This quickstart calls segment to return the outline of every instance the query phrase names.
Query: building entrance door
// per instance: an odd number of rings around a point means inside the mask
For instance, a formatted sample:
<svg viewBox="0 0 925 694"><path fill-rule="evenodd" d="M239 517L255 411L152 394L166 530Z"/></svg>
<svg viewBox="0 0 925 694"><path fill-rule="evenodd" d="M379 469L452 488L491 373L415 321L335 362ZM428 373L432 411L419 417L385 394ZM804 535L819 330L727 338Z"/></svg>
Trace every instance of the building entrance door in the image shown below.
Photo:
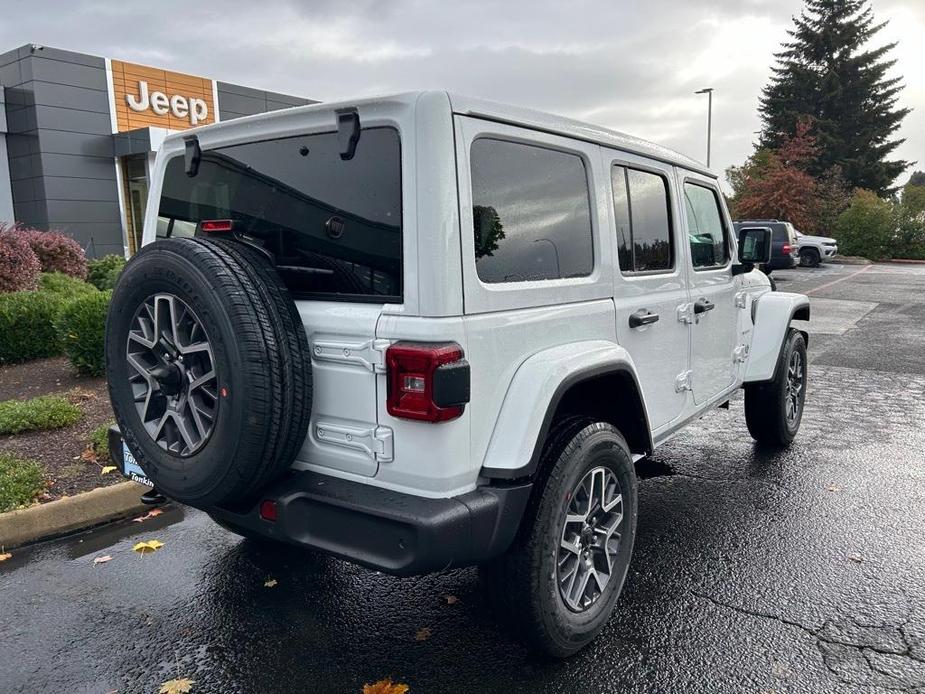
<svg viewBox="0 0 925 694"><path fill-rule="evenodd" d="M127 191L127 210L126 210L129 252L133 255L141 247L144 218L148 195L148 183L146 161L144 156L123 158L124 169Z"/></svg>

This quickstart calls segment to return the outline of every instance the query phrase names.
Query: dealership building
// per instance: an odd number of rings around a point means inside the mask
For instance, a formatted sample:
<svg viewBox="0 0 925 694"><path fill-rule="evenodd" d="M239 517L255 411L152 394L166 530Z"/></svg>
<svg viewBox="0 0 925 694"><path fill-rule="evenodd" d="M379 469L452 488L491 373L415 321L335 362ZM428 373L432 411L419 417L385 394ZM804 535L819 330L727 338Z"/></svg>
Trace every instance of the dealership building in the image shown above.
<svg viewBox="0 0 925 694"><path fill-rule="evenodd" d="M314 102L307 99L111 59L31 44L0 54L0 222L18 222L42 229L61 230L78 240L91 257L113 253L130 255L138 248L154 155L166 134L191 127Z"/></svg>

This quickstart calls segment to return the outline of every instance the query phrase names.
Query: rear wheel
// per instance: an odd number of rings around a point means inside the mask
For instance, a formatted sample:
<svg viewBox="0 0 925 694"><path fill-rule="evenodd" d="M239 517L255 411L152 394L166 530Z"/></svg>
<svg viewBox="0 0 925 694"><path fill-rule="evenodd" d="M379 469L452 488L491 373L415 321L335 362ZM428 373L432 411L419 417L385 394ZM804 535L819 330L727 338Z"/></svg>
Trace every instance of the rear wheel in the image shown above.
<svg viewBox="0 0 925 694"><path fill-rule="evenodd" d="M800 265L807 267L818 267L820 264L820 254L816 249L810 248L800 250Z"/></svg>
<svg viewBox="0 0 925 694"><path fill-rule="evenodd" d="M530 504L515 544L505 555L482 567L482 573L491 587L491 595L514 628L535 649L557 658L572 655L593 640L611 617L629 566L637 522L637 497L635 472L630 452L622 435L610 424L570 418L552 429L541 464L547 475Z"/></svg>
<svg viewBox="0 0 925 694"><path fill-rule="evenodd" d="M745 384L745 412L748 429L753 438L760 443L777 446L786 446L795 438L800 426L805 402L807 379L807 356L805 340L801 333L791 329L784 343L773 380L765 383Z"/></svg>

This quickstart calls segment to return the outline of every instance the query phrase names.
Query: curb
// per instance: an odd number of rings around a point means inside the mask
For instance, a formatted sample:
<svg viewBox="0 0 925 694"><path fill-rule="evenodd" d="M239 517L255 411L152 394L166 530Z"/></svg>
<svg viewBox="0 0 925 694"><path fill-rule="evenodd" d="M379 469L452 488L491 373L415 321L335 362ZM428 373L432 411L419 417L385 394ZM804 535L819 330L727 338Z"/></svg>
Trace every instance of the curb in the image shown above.
<svg viewBox="0 0 925 694"><path fill-rule="evenodd" d="M134 482L128 481L30 507L0 514L0 544L8 550L24 544L78 530L85 529L138 512L148 507L140 502L140 497L148 488Z"/></svg>

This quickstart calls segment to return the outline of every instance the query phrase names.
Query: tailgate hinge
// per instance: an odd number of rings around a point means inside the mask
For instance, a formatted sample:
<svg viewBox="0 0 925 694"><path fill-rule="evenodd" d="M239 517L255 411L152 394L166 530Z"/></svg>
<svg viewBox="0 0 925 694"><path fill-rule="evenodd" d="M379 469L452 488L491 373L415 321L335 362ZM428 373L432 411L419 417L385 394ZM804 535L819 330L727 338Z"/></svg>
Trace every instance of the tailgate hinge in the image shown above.
<svg viewBox="0 0 925 694"><path fill-rule="evenodd" d="M735 298L735 306L739 308L746 308L747 304L747 295L745 291L736 293Z"/></svg>
<svg viewBox="0 0 925 694"><path fill-rule="evenodd" d="M692 370L687 370L682 372L676 377L675 388L678 393L692 390Z"/></svg>
<svg viewBox="0 0 925 694"><path fill-rule="evenodd" d="M679 322L687 324L694 324L694 305L691 303L685 303L677 306L677 318Z"/></svg>
<svg viewBox="0 0 925 694"><path fill-rule="evenodd" d="M372 339L365 341L340 341L316 340L312 346L312 353L314 360L329 361L359 365L374 373L385 373L385 352L392 342L386 339Z"/></svg>
<svg viewBox="0 0 925 694"><path fill-rule="evenodd" d="M749 353L749 346L745 344L737 346L734 350L733 355L735 363L745 362L747 360Z"/></svg>
<svg viewBox="0 0 925 694"><path fill-rule="evenodd" d="M393 447L393 432L389 427L381 426L373 426L366 428L348 426L326 422L318 422L315 427L315 436L319 443L346 448L363 452L371 458L379 462L391 462L394 456Z"/></svg>

